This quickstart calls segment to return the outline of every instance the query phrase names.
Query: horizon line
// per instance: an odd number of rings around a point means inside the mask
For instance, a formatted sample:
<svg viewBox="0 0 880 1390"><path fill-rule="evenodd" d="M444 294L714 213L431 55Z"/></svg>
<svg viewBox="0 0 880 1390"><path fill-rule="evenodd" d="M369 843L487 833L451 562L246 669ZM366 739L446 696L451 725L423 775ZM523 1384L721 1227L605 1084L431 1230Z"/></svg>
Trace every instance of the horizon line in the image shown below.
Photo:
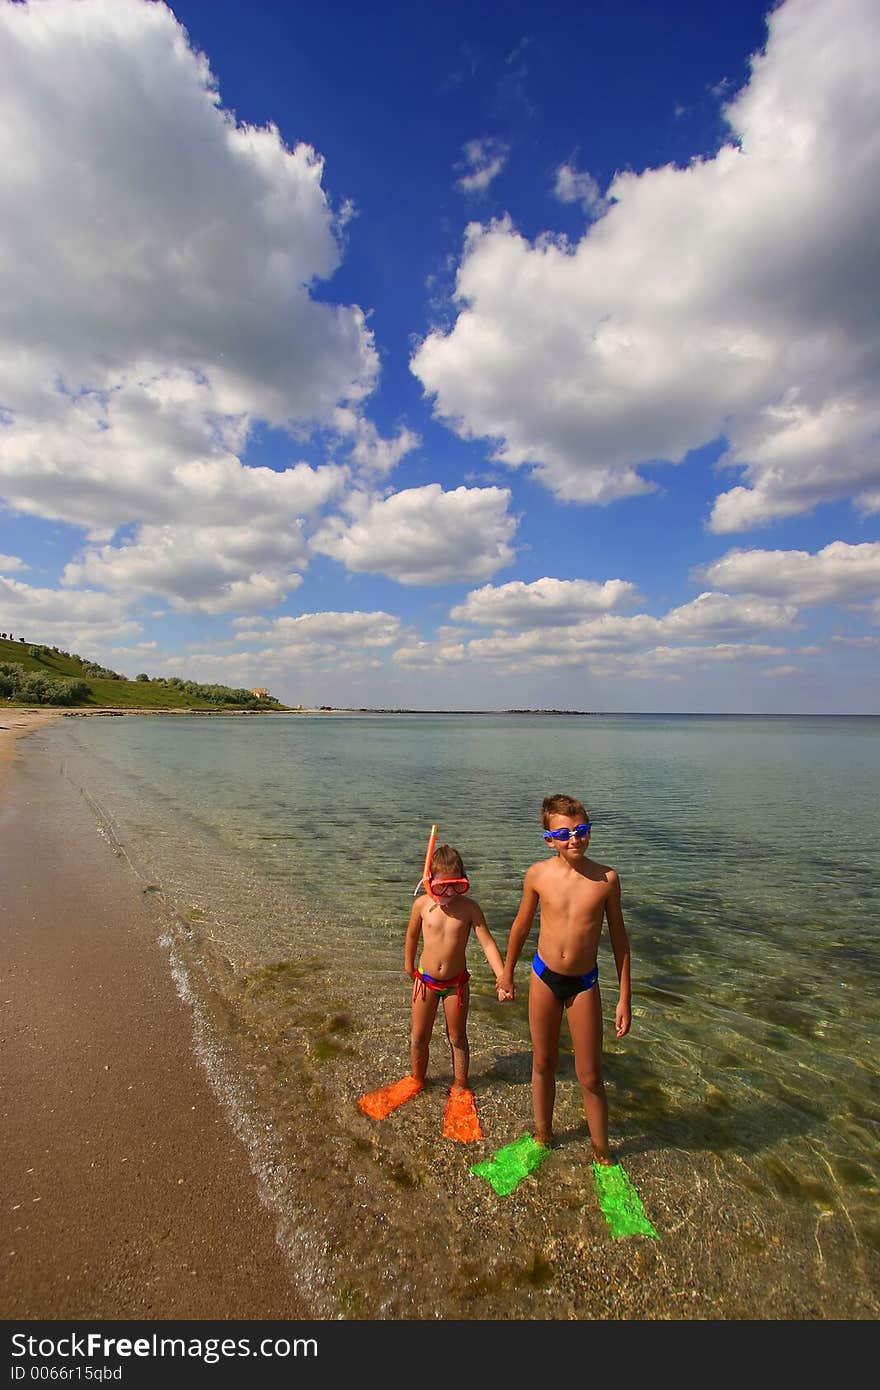
<svg viewBox="0 0 880 1390"><path fill-rule="evenodd" d="M337 712L403 714L417 714L566 715L585 717L630 717L634 718L655 717L708 718L880 718L880 712L791 711L787 712L763 711L662 711L656 710L638 711L565 709L556 707L508 708L430 708L379 706L344 707L324 706Z"/></svg>

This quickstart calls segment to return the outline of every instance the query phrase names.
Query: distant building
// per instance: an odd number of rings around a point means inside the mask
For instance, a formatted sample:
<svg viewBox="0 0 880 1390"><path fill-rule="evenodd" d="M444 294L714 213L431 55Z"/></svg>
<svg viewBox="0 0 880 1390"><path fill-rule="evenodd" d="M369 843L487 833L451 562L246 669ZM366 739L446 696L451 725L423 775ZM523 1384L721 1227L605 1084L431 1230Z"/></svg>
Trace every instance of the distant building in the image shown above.
<svg viewBox="0 0 880 1390"><path fill-rule="evenodd" d="M268 689L264 688L253 688L251 692L257 699L266 699L270 698L270 693Z"/></svg>

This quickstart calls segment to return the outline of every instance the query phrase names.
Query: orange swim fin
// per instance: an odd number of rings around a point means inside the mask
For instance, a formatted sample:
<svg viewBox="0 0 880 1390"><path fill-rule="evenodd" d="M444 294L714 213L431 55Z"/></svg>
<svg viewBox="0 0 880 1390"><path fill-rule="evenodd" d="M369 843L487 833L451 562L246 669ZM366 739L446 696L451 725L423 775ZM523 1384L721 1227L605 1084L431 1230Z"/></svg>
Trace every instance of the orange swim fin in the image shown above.
<svg viewBox="0 0 880 1390"><path fill-rule="evenodd" d="M480 1140L484 1137L476 1109L473 1093L470 1089L453 1086L450 1092L446 1108L442 1133L446 1137L465 1143Z"/></svg>
<svg viewBox="0 0 880 1390"><path fill-rule="evenodd" d="M395 1082L360 1097L357 1102L359 1109L364 1113L375 1119L382 1119L422 1090L424 1084L410 1074Z"/></svg>

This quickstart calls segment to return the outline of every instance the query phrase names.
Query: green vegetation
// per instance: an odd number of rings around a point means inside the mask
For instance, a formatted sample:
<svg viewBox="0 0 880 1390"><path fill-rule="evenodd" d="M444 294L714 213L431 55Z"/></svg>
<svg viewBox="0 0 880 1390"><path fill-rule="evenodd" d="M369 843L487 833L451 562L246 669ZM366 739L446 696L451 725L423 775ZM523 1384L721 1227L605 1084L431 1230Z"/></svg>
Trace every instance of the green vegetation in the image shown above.
<svg viewBox="0 0 880 1390"><path fill-rule="evenodd" d="M142 708L199 710L266 709L280 710L286 707L273 697L258 698L248 689L198 683L180 678L152 678L141 672L133 682L123 675L55 647L35 644L0 632L0 705L71 705L96 708Z"/></svg>
<svg viewBox="0 0 880 1390"><path fill-rule="evenodd" d="M0 662L0 697L18 703L60 705L72 705L85 702L92 693L88 683L82 679L64 680L54 679L50 676L26 670L23 666L8 662Z"/></svg>

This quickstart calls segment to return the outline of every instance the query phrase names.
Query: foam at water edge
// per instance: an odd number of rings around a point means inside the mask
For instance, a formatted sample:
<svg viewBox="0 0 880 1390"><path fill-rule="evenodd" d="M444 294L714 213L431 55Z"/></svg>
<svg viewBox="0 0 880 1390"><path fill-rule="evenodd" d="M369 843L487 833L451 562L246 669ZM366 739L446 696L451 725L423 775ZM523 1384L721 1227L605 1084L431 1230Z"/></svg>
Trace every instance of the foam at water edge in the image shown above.
<svg viewBox="0 0 880 1390"><path fill-rule="evenodd" d="M325 1238L317 1227L308 1223L305 1212L291 1213L289 1209L294 1191L289 1166L277 1158L278 1148L271 1133L271 1126L260 1122L249 1112L243 1087L227 1064L206 1020L203 1009L192 988L187 970L176 942L170 932L164 932L158 942L169 954L171 974L180 999L192 1010L194 1054L206 1073L211 1089L225 1110L235 1135L245 1147L260 1199L276 1220L275 1240L291 1267L295 1284L308 1299L314 1317L339 1318L338 1306L334 1297L330 1255Z"/></svg>

